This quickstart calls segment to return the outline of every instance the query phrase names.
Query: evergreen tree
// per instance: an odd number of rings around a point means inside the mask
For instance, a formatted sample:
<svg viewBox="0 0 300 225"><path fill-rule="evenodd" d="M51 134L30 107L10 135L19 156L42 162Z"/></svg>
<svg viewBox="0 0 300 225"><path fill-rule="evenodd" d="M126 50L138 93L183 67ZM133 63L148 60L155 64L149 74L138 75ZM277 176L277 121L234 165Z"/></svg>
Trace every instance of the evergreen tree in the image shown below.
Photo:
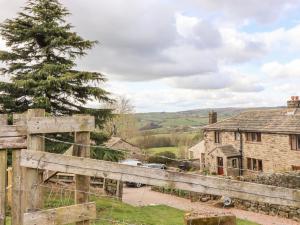
<svg viewBox="0 0 300 225"><path fill-rule="evenodd" d="M72 26L64 20L69 14L68 10L59 3L58 0L28 0L28 1L22 12L18 13L17 18L7 20L0 25L0 33L9 48L9 51L0 51L0 61L5 65L0 72L10 77L10 82L0 82L0 113L24 112L29 108L44 108L49 113L53 115L70 115L80 113L88 113L95 116L97 125L101 125L104 121L112 113L107 109L94 109L86 107L86 102L90 101L110 102L109 93L99 87L99 84L105 81L103 75L97 72L81 71L76 70L76 59L85 55L87 50L91 49L97 42L85 40L76 33L72 31Z"/></svg>

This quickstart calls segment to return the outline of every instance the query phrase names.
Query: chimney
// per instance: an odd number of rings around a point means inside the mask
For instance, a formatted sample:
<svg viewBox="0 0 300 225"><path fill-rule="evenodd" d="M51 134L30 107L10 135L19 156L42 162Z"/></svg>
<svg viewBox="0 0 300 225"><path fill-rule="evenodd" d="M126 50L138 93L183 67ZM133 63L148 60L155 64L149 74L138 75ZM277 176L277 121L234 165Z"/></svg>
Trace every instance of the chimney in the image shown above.
<svg viewBox="0 0 300 225"><path fill-rule="evenodd" d="M300 103L299 96L291 96L291 99L287 101L287 107L290 108L300 108Z"/></svg>
<svg viewBox="0 0 300 225"><path fill-rule="evenodd" d="M210 112L209 113L209 124L213 124L217 122L217 112L212 111Z"/></svg>

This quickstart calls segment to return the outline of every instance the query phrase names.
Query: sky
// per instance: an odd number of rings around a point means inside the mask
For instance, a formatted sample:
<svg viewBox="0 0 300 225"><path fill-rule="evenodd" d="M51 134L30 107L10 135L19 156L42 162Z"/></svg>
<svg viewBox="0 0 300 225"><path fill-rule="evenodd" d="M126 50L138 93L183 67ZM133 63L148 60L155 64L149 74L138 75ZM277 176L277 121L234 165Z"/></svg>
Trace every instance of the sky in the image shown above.
<svg viewBox="0 0 300 225"><path fill-rule="evenodd" d="M290 96L300 95L300 12L300 0L156 0L87 0L61 0L62 4L68 8L72 15L67 18L68 22L72 23L76 32L83 37L92 40L98 40L99 44L84 57L78 60L77 64L80 69L95 71L105 74L107 81L104 87L111 92L113 96L124 96L129 99L135 107L136 112L173 111L179 111L202 108L280 106L285 105ZM24 4L26 0L0 0L0 23L7 18L13 18ZM0 39L0 49L5 49L5 42ZM94 102L90 104L97 107L98 103Z"/></svg>

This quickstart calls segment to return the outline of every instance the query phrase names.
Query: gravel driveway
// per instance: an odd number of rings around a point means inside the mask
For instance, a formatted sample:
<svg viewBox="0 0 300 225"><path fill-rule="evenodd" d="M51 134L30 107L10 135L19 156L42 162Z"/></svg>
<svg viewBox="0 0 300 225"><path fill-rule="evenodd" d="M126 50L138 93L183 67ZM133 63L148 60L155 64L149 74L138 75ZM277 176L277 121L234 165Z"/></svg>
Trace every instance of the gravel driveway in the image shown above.
<svg viewBox="0 0 300 225"><path fill-rule="evenodd" d="M177 208L186 211L194 211L207 213L208 212L230 212L236 215L238 218L245 219L264 225L299 225L300 223L287 219L265 215L247 211L232 208L230 209L225 209L217 208L205 203L197 202L190 202L190 200L181 198L174 196L156 192L150 190L150 187L144 187L142 188L124 188L123 201L129 204L136 206L140 206L162 204L167 205L171 207Z"/></svg>

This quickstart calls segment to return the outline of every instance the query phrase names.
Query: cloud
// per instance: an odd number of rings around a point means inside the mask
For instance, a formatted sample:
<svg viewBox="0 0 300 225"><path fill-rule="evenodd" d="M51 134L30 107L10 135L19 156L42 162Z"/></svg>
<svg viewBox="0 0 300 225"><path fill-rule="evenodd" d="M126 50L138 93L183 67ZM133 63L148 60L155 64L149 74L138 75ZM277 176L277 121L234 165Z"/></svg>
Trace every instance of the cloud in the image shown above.
<svg viewBox="0 0 300 225"><path fill-rule="evenodd" d="M227 20L231 20L236 23L240 23L249 20L253 20L259 23L269 23L274 21L284 14L291 10L295 10L299 9L299 0L263 0L265 1L257 0L246 1L236 0L224 0L220 1L216 0L186 0L185 3L190 4L195 7L217 13L221 12L223 13L218 15L225 17Z"/></svg>
<svg viewBox="0 0 300 225"><path fill-rule="evenodd" d="M260 92L264 90L263 85L255 79L251 78L251 74L243 74L236 70L232 69L225 68L221 68L220 73L209 73L205 75L198 75L187 77L179 77L168 79L165 81L173 87L182 89L199 90L211 90L226 89L232 92Z"/></svg>
<svg viewBox="0 0 300 225"><path fill-rule="evenodd" d="M300 78L300 59L296 59L286 63L282 63L275 61L264 64L261 69L263 73L264 73L268 76L277 78L281 78L294 77Z"/></svg>
<svg viewBox="0 0 300 225"><path fill-rule="evenodd" d="M268 51L267 52L266 44L262 38L258 38L254 35L248 34L244 32L239 32L235 29L231 28L225 28L221 30L222 40L223 38L224 42L223 48L219 51L219 55L222 61L229 63L240 63L249 61L260 58L265 55Z"/></svg>
<svg viewBox="0 0 300 225"><path fill-rule="evenodd" d="M184 38L180 41L187 42L194 45L195 47L199 49L214 48L220 47L222 44L222 38L220 33L218 29L214 27L215 26L207 21L198 18L189 16L185 16L177 12L176 17L176 22L177 30L178 34L182 36Z"/></svg>
<svg viewBox="0 0 300 225"><path fill-rule="evenodd" d="M108 1L90 0L88 5L79 0L67 1L62 1L73 14L69 19L80 35L90 39L99 40L100 44L85 57L78 61L78 66L83 69L88 69L103 72L109 79L131 81L155 80L170 77L185 77L218 72L220 63L243 63L265 54L263 43L253 40L247 35L234 30L217 28L213 22L202 18L185 15L178 10L179 5L157 0L131 0L128 8L128 2L121 0ZM7 4L15 7L15 4L11 4L6 0Z"/></svg>
<svg viewBox="0 0 300 225"><path fill-rule="evenodd" d="M243 63L261 57L266 53L264 43L257 40L253 40L249 35L230 29L219 29L209 22L195 17L185 16L177 12L169 13L163 13L159 14L155 10L148 12L147 21L154 17L164 18L167 22L161 22L161 29L153 28L158 21L154 20L152 27L148 26L136 29L130 29L136 22L122 18L122 27L128 27L125 23L129 23L129 30L136 30L136 34L126 30L121 30L122 35L116 36L115 30L107 30L101 26L101 31L93 31L99 34L98 40L106 40L106 37L101 38L106 32L108 37L112 36L117 45L111 44L107 45L103 44L92 51L90 55L81 62L80 65L109 74L112 79L132 81L136 81L160 79L168 77L203 75L209 72L218 72L218 65L221 63ZM150 41L148 35L144 36L144 29L153 29ZM136 18L140 18L137 24L142 23L143 17L136 14ZM166 36L168 41L164 41L160 36ZM94 25L89 28L97 29ZM159 7L153 4L152 8Z"/></svg>
<svg viewBox="0 0 300 225"><path fill-rule="evenodd" d="M283 81L283 76L297 77L299 73L300 25L290 24L286 25L280 19L289 17L289 13L296 12L300 5L300 0L253 0L249 1L231 0L188 0L184 1L138 0L116 0L112 1L96 0L89 0L88 4L81 0L60 0L73 14L68 19L78 33L85 38L97 40L101 43L90 51L87 56L78 60L78 67L82 69L99 71L106 75L113 87L107 88L114 93L126 95L133 100L139 111L151 111L167 109L172 111L196 107L235 106L268 105L266 95L270 104L277 104L287 97L277 91L274 97L274 86L282 83L289 90L288 80ZM25 0L16 1L0 0L0 20L13 17ZM246 25L250 25L252 32L242 28ZM4 47L0 40L0 50ZM266 27L270 31L261 31ZM262 76L262 72L270 76ZM292 61L286 63L287 58Z"/></svg>

